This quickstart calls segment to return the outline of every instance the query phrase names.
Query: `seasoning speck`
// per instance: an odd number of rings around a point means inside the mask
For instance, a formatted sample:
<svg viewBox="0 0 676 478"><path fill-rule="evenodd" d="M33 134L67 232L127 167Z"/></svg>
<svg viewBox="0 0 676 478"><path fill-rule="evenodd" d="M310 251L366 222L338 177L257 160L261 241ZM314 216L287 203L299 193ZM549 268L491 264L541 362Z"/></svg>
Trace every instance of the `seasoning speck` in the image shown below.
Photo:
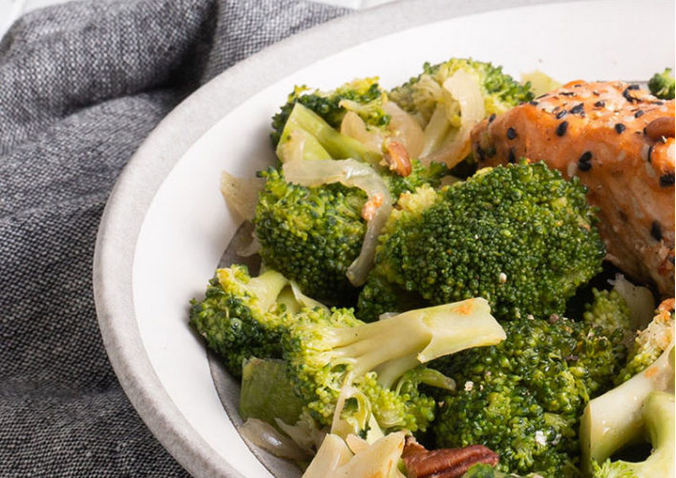
<svg viewBox="0 0 676 478"><path fill-rule="evenodd" d="M569 110L571 114L581 114L583 117L585 113L584 110L584 105L583 103L579 103Z"/></svg>
<svg viewBox="0 0 676 478"><path fill-rule="evenodd" d="M586 152L582 154L578 161L578 167L580 171L584 172L589 171L592 167L591 158L592 160L592 155L591 151L586 151Z"/></svg>
<svg viewBox="0 0 676 478"><path fill-rule="evenodd" d="M621 123L617 123L614 128L617 133L619 134L623 133L626 129L626 127L625 125Z"/></svg>
<svg viewBox="0 0 676 478"><path fill-rule="evenodd" d="M651 236L657 241L661 241L662 239L662 233L660 224L656 221L655 220L652 224L651 229Z"/></svg>
<svg viewBox="0 0 676 478"><path fill-rule="evenodd" d="M568 125L568 121L563 121L557 126L556 131L556 135L560 137L564 136L567 130Z"/></svg>
<svg viewBox="0 0 676 478"><path fill-rule="evenodd" d="M674 173L668 173L661 176L660 177L660 187L665 187L663 188L669 187L674 185L675 179Z"/></svg>
<svg viewBox="0 0 676 478"><path fill-rule="evenodd" d="M511 127L507 129L506 135L508 139L512 140L516 138L517 134L516 135L516 130L512 127Z"/></svg>

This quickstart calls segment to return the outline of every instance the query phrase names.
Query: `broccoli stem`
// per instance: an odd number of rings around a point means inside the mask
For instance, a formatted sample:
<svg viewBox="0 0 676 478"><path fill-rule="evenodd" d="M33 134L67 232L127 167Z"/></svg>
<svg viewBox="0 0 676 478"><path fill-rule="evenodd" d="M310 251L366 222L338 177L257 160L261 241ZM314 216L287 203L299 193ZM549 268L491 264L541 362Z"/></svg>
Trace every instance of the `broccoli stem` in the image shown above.
<svg viewBox="0 0 676 478"><path fill-rule="evenodd" d="M581 420L580 435L583 467L589 472L593 460L601 464L615 452L641 439L641 431L644 425L642 407L651 392L673 389L674 383L674 350L673 346L667 350L648 368L621 385L603 395L592 400L586 407Z"/></svg>
<svg viewBox="0 0 676 478"><path fill-rule="evenodd" d="M391 387L402 374L416 366L442 356L451 354L473 347L495 345L506 338L504 330L490 314L490 308L484 299L478 298L429 308L414 310L386 319L356 327L346 328L332 328L324 331L325 342L331 346L329 353L331 363L352 363L354 376L360 376L372 370L377 371L379 383Z"/></svg>
<svg viewBox="0 0 676 478"><path fill-rule="evenodd" d="M625 462L625 465L634 471L638 478L664 476L674 477L674 447L676 440L674 427L675 423L674 395L666 392L653 392L647 397L643 409L643 414L648 441L652 445L653 451L645 461L636 463Z"/></svg>
<svg viewBox="0 0 676 478"><path fill-rule="evenodd" d="M340 133L333 128L318 115L308 108L299 103L296 103L288 120L284 130L294 131L294 129L299 128L305 131L315 138L318 143L335 159L346 159L350 158L372 163L378 162L382 156L366 148L363 144L356 140ZM283 133L282 141L286 140Z"/></svg>

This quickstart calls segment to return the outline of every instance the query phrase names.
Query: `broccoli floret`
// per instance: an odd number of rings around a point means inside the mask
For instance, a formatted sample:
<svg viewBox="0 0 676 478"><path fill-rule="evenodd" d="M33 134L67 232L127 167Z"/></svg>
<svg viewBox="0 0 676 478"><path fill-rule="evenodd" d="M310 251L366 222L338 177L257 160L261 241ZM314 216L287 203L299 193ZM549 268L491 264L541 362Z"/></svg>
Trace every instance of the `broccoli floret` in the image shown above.
<svg viewBox="0 0 676 478"><path fill-rule="evenodd" d="M589 398L610 388L612 374L618 370L624 353L621 334L603 335L600 328L567 319L552 321L524 318L503 324L508 339L496 346L469 350L437 360L430 365L458 382L456 391L438 398L443 403L433 426L437 447L459 447L481 443L500 455L499 471L522 474L536 472L548 477L577 477L576 465L579 454L577 435L578 416Z"/></svg>
<svg viewBox="0 0 676 478"><path fill-rule="evenodd" d="M586 310L583 315L584 320L601 328L607 335L619 329L626 336L632 335L634 331L632 324L630 309L625 299L615 290L606 290L600 291L594 288L592 291L593 297L593 301L586 306Z"/></svg>
<svg viewBox="0 0 676 478"><path fill-rule="evenodd" d="M522 163L481 170L464 182L455 183L437 193L424 188L399 211L394 211L385 227L376 256L376 264L369 281L382 280L393 282L403 289L418 294L431 305L461 300L471 297L484 297L489 301L494 315L500 319L511 319L531 314L541 317L564 313L567 298L573 295L578 287L600 271L605 250L595 225L597 220L587 203L584 186L575 178L565 181L558 171L549 170L544 163L528 164ZM369 300L369 308L379 309Z"/></svg>
<svg viewBox="0 0 676 478"><path fill-rule="evenodd" d="M650 92L655 96L662 99L675 99L675 80L671 68L667 68L661 73L657 73L649 80L648 85Z"/></svg>
<svg viewBox="0 0 676 478"><path fill-rule="evenodd" d="M296 384L296 389L319 424L336 426L334 416L338 407L341 419L352 433L366 430L371 414L383 430L407 429L414 432L425 429L434 416L435 403L433 398L422 394L418 390L419 383L448 388L453 384L434 370L417 368L421 363L471 347L494 344L504 339L504 332L489 312L489 307L483 299L473 299L459 303L412 311L373 323L367 324L355 318L351 309L335 309L330 313L319 309L309 310L296 316L283 338L284 358L289 363L290 375Z"/></svg>
<svg viewBox="0 0 676 478"><path fill-rule="evenodd" d="M676 469L674 462L674 450L676 446L674 431L676 423L674 417L674 397L673 393L653 391L646 398L639 412L628 418L631 422L631 429L625 431L631 434L630 438L639 440L645 438L652 446L652 452L648 458L640 462L614 461L608 458L600 462L595 460L591 462L591 470L592 478L638 478L673 477ZM634 398L630 395L623 397L630 402ZM618 403L620 411L623 407Z"/></svg>
<svg viewBox="0 0 676 478"><path fill-rule="evenodd" d="M296 86L293 92L289 94L287 101L273 117L271 138L275 146L279 143L285 126L296 104L300 104L311 110L322 118L333 128L339 127L345 114L349 111L354 111L364 120L366 124L380 127L388 124L389 116L383 112L382 107L383 102L386 98L386 94L381 88L376 77L356 79L332 91L324 92L317 90L310 92L306 86Z"/></svg>
<svg viewBox="0 0 676 478"><path fill-rule="evenodd" d="M657 360L659 356L673 344L674 340L674 303L672 298L663 302L658 309L653 319L646 328L638 332L634 340L629 349L629 356L626 364L620 372L615 378L615 384L618 385L628 380L645 369Z"/></svg>
<svg viewBox="0 0 676 478"><path fill-rule="evenodd" d="M285 288L290 286L289 281L276 271L268 271L256 278L251 278L246 267L236 265L231 268L218 270L215 278L209 282L203 301L191 300L190 323L205 339L208 346L223 357L226 368L234 377L241 377L244 360L253 356L261 358L281 358L282 352L280 344L282 327L292 307L288 301L285 305L282 298Z"/></svg>
<svg viewBox="0 0 676 478"><path fill-rule="evenodd" d="M367 223L361 216L361 210L366 200L366 194L358 188L348 188L340 184L331 184L310 188L287 183L280 171L271 168L259 174L266 179L264 190L260 193L254 221L256 236L261 245L260 254L266 266L279 271L290 279L297 282L303 292L318 299L333 303L351 303L356 296L356 291L346 277L346 270L359 254Z"/></svg>

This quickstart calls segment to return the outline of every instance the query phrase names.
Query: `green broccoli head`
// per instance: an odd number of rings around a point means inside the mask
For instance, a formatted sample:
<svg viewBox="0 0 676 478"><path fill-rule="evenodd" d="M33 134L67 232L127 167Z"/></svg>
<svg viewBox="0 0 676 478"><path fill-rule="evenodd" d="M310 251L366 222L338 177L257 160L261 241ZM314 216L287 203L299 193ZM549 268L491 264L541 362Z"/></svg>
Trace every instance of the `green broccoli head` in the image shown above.
<svg viewBox="0 0 676 478"><path fill-rule="evenodd" d="M343 118L348 111L353 111L359 115L367 125L381 127L387 125L390 117L382 111L382 106L387 94L381 88L376 77L370 78L356 79L339 87L333 91L325 92L318 90L311 91L305 86L296 86L293 92L289 94L287 101L273 117L271 138L275 146L279 142L288 119L295 105L299 103L317 114L333 128L339 128Z"/></svg>
<svg viewBox="0 0 676 478"><path fill-rule="evenodd" d="M664 301L657 310L653 319L647 327L637 333L634 340L631 344L629 350L629 356L626 364L620 372L615 377L615 384L618 385L625 382L644 370L658 359L667 349L673 345L674 339L674 303L672 298Z"/></svg>
<svg viewBox="0 0 676 478"><path fill-rule="evenodd" d="M619 330L626 336L633 335L634 330L632 322L630 309L624 297L615 289L599 291L597 288L592 289L593 298L592 302L586 305L586 310L583 315L584 321L599 327L607 334Z"/></svg>
<svg viewBox="0 0 676 478"><path fill-rule="evenodd" d="M261 245L260 253L264 264L299 284L304 293L321 300L333 303L344 301L350 302L357 295L346 277L346 270L359 254L366 228L366 222L361 216L361 211L366 201L366 194L358 188L349 188L337 183L314 187L305 187L287 183L280 171L271 168L259 174L266 179L264 190L260 193L254 221L256 236Z"/></svg>
<svg viewBox="0 0 676 478"><path fill-rule="evenodd" d="M253 356L263 358L279 358L282 354L280 343L282 327L287 317L286 306L278 302L283 290L289 285L289 281L277 272L269 271L256 278L251 278L245 266L234 266L228 269L219 269L215 278L209 282L203 301L191 300L190 323L205 339L208 346L222 357L228 371L235 377L241 377L244 360Z"/></svg>
<svg viewBox="0 0 676 478"><path fill-rule="evenodd" d="M648 85L650 92L655 96L662 99L675 99L675 80L671 68L667 68L661 73L657 73L649 80Z"/></svg>
<svg viewBox="0 0 676 478"><path fill-rule="evenodd" d="M512 319L530 314L542 317L563 313L567 299L573 295L578 287L600 272L605 250L595 225L596 219L586 200L585 189L576 178L568 181L542 163L530 164L522 163L482 170L464 182L456 183L434 194L425 188L408 201L411 205L393 213L387 224L378 249L375 268L372 274L395 283L401 288L419 295L430 304L439 304L474 297L482 297L488 300L495 316L501 319Z"/></svg>
<svg viewBox="0 0 676 478"><path fill-rule="evenodd" d="M503 324L508 339L496 346L469 350L436 361L431 365L458 383L456 391L438 398L443 403L433 427L437 447L458 447L481 443L501 455L498 470L522 474L536 472L549 477L577 477L576 463L579 455L577 435L578 416L590 397L612 386L610 374L617 371L624 352L619 334L608 337L592 326L564 319L553 321L523 318Z"/></svg>
<svg viewBox="0 0 676 478"><path fill-rule="evenodd" d="M351 309L335 309L330 312L318 309L308 310L296 316L283 336L284 359L289 363L290 377L295 381L297 393L302 397L315 420L321 425L332 425L335 432L337 422L347 423L349 432L360 433L366 430L372 416L382 430L406 429L414 432L426 428L434 416L435 403L434 399L419 392L418 385L422 383L437 387L452 388L453 383L436 371L420 367L421 364L443 355L454 353L467 348L497 343L504 338L504 332L491 315L487 303L479 298L460 303L416 310L387 319L367 324L355 318Z"/></svg>
<svg viewBox="0 0 676 478"><path fill-rule="evenodd" d="M416 116L425 126L429 121L437 106L439 98L439 89L443 82L459 70L464 70L476 76L481 87L486 115L502 113L515 106L533 99L529 84L522 85L509 75L505 74L500 66L495 66L490 63L477 61L471 59L453 58L445 62L433 65L426 62L423 66L423 72L402 85L393 89L390 93L390 99L396 103L406 111Z"/></svg>

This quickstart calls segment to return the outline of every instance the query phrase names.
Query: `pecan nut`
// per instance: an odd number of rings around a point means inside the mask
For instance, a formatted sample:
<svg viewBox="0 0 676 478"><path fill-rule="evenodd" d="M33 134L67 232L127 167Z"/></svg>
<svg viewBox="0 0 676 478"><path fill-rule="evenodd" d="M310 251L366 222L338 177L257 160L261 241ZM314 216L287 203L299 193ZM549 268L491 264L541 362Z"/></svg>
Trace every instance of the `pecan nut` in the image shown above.
<svg viewBox="0 0 676 478"><path fill-rule="evenodd" d="M663 137L665 138L674 137L675 131L675 119L673 116L669 117L664 116L656 119L650 122L646 127L645 132L648 137L654 140L659 140Z"/></svg>
<svg viewBox="0 0 676 478"><path fill-rule="evenodd" d="M473 445L462 448L427 450L412 437L407 437L402 457L409 476L416 478L458 478L465 474L470 467L479 463L495 466L499 463L499 455L483 445Z"/></svg>
<svg viewBox="0 0 676 478"><path fill-rule="evenodd" d="M410 175L412 171L412 166L408 152L403 144L397 141L388 141L384 146L385 150L384 159L388 164L390 170L403 177Z"/></svg>

